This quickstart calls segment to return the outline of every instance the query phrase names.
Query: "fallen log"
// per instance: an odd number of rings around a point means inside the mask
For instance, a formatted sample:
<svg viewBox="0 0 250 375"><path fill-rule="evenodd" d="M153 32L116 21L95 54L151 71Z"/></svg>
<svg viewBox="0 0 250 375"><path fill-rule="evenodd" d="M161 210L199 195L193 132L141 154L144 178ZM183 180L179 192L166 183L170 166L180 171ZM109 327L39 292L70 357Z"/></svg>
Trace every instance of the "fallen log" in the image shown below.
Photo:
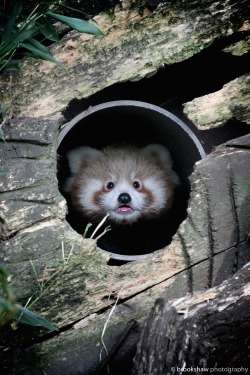
<svg viewBox="0 0 250 375"><path fill-rule="evenodd" d="M169 303L167 293L161 298L157 300L144 327L134 360L133 375L166 375L176 373L194 372L221 373L238 373L247 374L249 370L250 319L250 265L249 263L232 277L215 287L201 293L195 293L178 300L173 303Z"/></svg>

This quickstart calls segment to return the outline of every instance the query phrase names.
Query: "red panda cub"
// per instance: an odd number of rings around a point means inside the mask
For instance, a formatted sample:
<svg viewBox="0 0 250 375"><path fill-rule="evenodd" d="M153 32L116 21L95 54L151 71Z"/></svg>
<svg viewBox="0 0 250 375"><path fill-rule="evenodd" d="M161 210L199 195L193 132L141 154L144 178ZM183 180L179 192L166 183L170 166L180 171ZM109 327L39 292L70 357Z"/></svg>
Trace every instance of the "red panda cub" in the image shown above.
<svg viewBox="0 0 250 375"><path fill-rule="evenodd" d="M68 152L67 158L71 175L67 180L64 187L65 192L69 193L74 207L92 222L98 222L109 213L109 222L117 224L132 224L144 219L152 219L157 217L168 210L171 206L173 198L175 186L179 184L179 179L172 167L173 163L169 152L163 145L157 144L151 144L141 148L132 145L116 146L108 146L101 150L85 146L74 149Z"/></svg>

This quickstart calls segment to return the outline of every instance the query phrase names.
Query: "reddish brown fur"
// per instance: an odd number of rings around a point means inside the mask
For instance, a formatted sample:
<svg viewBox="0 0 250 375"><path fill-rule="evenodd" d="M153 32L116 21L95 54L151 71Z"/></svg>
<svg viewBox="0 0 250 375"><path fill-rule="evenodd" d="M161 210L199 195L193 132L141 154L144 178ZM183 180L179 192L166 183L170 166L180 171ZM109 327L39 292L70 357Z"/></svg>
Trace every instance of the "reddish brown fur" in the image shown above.
<svg viewBox="0 0 250 375"><path fill-rule="evenodd" d="M94 192L91 198L92 202L97 206L102 195L109 191L106 187L107 182L110 180L109 172L112 171L112 175L116 176L116 185L119 181L121 175L123 179L131 180L131 171L135 172L133 180L137 180L140 181L141 185L138 191L146 194L146 202L147 206L153 205L157 199L154 192L143 185L143 181L148 178L152 177L161 182L161 184L166 186L166 197L167 195L166 206L160 210L166 210L170 207L173 197L175 185L172 180L170 174L160 161L153 157L151 158L139 153L132 147L127 147L126 149L114 148L107 148L107 153L100 157L93 161L83 161L80 170L73 183L71 190L72 202L79 210L84 211L84 209L79 203L81 191L86 181L90 179L97 179L98 181L102 181L103 185L102 189ZM89 216L96 217L97 213L93 210L87 210L85 213ZM150 213L155 215L159 214L158 209L156 209Z"/></svg>

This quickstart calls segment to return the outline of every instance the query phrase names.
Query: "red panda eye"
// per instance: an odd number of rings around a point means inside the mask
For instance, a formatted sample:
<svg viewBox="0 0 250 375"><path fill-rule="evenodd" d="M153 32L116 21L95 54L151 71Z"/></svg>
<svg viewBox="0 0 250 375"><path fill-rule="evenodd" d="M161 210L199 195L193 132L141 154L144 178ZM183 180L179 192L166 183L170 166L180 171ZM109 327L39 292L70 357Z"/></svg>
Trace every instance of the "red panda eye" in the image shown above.
<svg viewBox="0 0 250 375"><path fill-rule="evenodd" d="M112 182L108 182L106 186L108 190L110 190L114 188L114 183Z"/></svg>
<svg viewBox="0 0 250 375"><path fill-rule="evenodd" d="M134 181L133 183L133 187L136 189L140 188L140 183L138 181Z"/></svg>

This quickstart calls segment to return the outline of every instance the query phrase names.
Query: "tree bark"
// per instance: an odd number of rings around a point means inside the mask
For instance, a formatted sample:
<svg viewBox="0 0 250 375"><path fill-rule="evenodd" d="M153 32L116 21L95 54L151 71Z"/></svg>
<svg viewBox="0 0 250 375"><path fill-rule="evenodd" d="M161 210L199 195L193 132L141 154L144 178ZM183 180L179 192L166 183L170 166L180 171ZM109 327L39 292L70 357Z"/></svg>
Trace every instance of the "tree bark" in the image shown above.
<svg viewBox="0 0 250 375"><path fill-rule="evenodd" d="M247 0L241 0L236 2L231 0L214 2L210 0L202 3L198 0L192 1L192 7L189 1L173 0L162 4L154 12L142 7L143 1L121 1L122 7L116 7L114 13L105 12L95 17L95 22L105 34L102 38L74 32L68 33L61 41L53 45L51 49L57 60L64 64L65 68L54 65L50 62L27 59L23 62L20 73L7 73L1 76L0 103L7 116L18 115L29 117L49 116L64 110L72 99L80 99L89 97L95 93L116 83L128 81L137 81L145 77L150 77L166 65L170 65L188 59L210 45L219 38L230 36L249 29L249 15L247 11Z"/></svg>
<svg viewBox="0 0 250 375"><path fill-rule="evenodd" d="M225 85L222 89L218 91L193 100L184 104L184 112L193 123L201 130L215 128L223 125L228 121L233 119L250 124L250 95L249 91L250 79L250 75L247 74L232 81Z"/></svg>
<svg viewBox="0 0 250 375"><path fill-rule="evenodd" d="M61 329L69 328L65 333L32 348L31 363L26 357L27 352L19 358L15 365L16 369L25 368L26 373L39 374L44 371L48 374L62 374L76 374L80 368L83 374L98 368L101 344L100 337L111 311L111 305L117 301L117 307L113 313L108 325L105 336L111 352L131 319L141 324L155 299L166 293L170 300L182 297L189 293L206 289L220 284L245 264L250 261L248 235L250 219L248 207L250 205L249 135L219 147L215 152L196 164L195 170L191 177L192 190L189 202L188 217L181 225L169 246L152 254L146 259L119 267L111 267L107 265L107 257L103 251L96 248L94 240L84 240L75 233L70 246L75 248L69 260L70 242L65 247L65 255L61 262L55 261L48 265L48 245L44 246L44 238L53 239L52 247L62 253L62 235L66 237L67 232L63 222L58 222L56 226L48 227L51 232L45 232L43 240L39 239L39 230L35 235L37 250L41 252L37 258L33 243L28 246L33 228L22 230L11 239L5 241L2 245L6 258L6 263L12 271L12 284L21 296L26 296L34 280L42 286L50 277L52 281L45 285L43 291L36 290L37 301L32 309L56 322ZM39 280L32 270L30 259L34 267L41 271ZM77 329L71 328L76 322L82 320L82 324L77 325ZM75 346L76 341L81 347L80 353ZM12 264L16 258L16 269ZM31 258L26 257L29 249ZM62 358L67 358L66 365ZM74 355L67 356L68 351Z"/></svg>
<svg viewBox="0 0 250 375"><path fill-rule="evenodd" d="M250 306L250 267L249 263L233 277L216 287L209 289L205 292L187 296L183 299L178 300L173 304L169 304L167 295L157 300L144 327L134 361L133 375L165 375L183 372L206 372L210 373L231 372L237 371L243 373L248 373L249 360Z"/></svg>

